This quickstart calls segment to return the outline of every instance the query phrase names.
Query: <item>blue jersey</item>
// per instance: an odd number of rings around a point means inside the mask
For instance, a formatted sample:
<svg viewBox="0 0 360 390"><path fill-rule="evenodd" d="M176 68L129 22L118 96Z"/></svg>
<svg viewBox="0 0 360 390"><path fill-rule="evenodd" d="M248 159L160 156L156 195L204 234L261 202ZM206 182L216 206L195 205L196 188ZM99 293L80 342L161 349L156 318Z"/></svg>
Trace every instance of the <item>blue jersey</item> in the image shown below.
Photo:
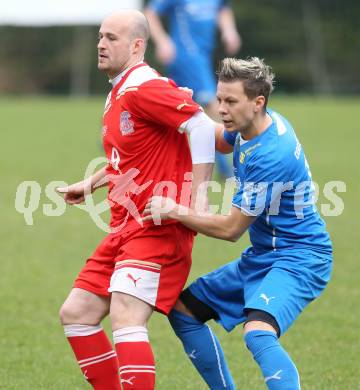
<svg viewBox="0 0 360 390"><path fill-rule="evenodd" d="M215 35L217 24L218 13L221 8L227 5L227 0L153 0L149 2L148 7L161 15L166 15L169 20L169 33L176 46L177 50L185 55L188 53L197 55L202 54L207 55L211 54L215 44Z"/></svg>
<svg viewBox="0 0 360 390"><path fill-rule="evenodd" d="M278 113L268 109L268 113L272 118L272 124L260 135L248 141L243 140L240 133L224 133L225 140L234 145L233 161L235 177L238 183L238 189L233 199L233 206L241 209L245 214L257 217L249 228L250 239L255 251L275 251L281 249L312 249L317 251L331 253L331 242L324 223L316 209L314 199L314 187L309 167L302 148L290 123Z"/></svg>

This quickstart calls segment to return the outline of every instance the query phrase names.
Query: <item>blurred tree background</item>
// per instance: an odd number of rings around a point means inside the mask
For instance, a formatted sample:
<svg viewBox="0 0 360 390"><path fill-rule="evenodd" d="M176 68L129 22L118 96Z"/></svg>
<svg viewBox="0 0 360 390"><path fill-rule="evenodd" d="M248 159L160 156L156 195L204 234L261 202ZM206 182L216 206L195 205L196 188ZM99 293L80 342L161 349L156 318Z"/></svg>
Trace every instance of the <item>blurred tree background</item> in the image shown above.
<svg viewBox="0 0 360 390"><path fill-rule="evenodd" d="M243 57L254 55L264 58L273 68L277 75L277 91L288 93L329 94L358 94L360 90L359 66L360 62L360 23L360 2L356 0L259 0L255 2L250 0L233 0L231 4L235 13L238 27L243 39L243 47L238 56ZM102 74L97 70L97 59L96 48L98 27L90 26L58 27L18 27L0 26L0 94L70 94L102 94L109 89ZM215 67L224 54L220 42L214 54ZM154 59L151 43L147 58L147 62L161 69Z"/></svg>

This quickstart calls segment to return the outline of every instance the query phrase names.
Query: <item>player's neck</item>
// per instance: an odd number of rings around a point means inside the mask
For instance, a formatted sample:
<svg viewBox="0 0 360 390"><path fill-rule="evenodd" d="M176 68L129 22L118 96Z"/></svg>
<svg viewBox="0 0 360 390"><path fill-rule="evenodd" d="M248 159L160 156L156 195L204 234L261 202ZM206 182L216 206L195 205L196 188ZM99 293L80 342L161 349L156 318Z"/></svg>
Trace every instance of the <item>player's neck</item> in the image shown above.
<svg viewBox="0 0 360 390"><path fill-rule="evenodd" d="M270 125L271 125L272 121L272 120L270 116L266 111L265 113L261 113L260 115L255 117L250 127L245 131L241 134L243 139L246 140L250 140L258 136L267 130Z"/></svg>
<svg viewBox="0 0 360 390"><path fill-rule="evenodd" d="M143 56L142 58L136 58L131 61L130 62L125 64L119 71L112 74L108 74L109 80L110 83L114 86L117 84L128 71L129 70L133 67L144 61L144 60Z"/></svg>

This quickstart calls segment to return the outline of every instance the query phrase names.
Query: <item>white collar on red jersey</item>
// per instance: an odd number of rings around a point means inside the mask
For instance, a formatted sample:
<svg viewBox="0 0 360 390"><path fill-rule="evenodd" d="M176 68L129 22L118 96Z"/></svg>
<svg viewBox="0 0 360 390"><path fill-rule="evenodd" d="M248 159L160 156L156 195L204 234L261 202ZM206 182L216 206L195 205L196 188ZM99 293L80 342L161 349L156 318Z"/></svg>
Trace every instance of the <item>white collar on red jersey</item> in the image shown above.
<svg viewBox="0 0 360 390"><path fill-rule="evenodd" d="M142 61L139 62L127 68L119 74L112 79L109 79L109 83L111 83L114 88L119 82L120 82L123 77L128 71L130 69L144 62Z"/></svg>

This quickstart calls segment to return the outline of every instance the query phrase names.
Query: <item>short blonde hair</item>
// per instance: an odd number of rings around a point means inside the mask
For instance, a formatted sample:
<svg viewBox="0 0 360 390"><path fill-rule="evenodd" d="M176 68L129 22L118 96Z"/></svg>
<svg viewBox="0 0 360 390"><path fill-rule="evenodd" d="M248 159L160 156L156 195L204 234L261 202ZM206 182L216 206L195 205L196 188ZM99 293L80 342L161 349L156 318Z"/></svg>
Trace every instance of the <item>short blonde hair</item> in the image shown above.
<svg viewBox="0 0 360 390"><path fill-rule="evenodd" d="M242 81L243 83L245 94L251 99L261 95L265 97L265 108L269 97L274 88L274 79L275 75L272 71L271 67L265 64L263 59L256 57L250 57L245 60L233 58L226 58L221 62L219 71L217 72L219 81L226 82Z"/></svg>

